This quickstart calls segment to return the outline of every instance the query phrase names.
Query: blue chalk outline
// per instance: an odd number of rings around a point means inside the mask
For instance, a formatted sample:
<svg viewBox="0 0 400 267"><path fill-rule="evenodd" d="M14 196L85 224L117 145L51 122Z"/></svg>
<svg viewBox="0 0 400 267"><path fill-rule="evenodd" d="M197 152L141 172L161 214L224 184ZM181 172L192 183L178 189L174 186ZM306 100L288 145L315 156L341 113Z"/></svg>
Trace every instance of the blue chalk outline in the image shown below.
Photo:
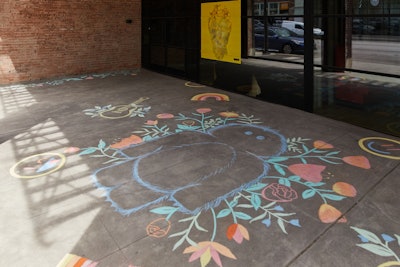
<svg viewBox="0 0 400 267"><path fill-rule="evenodd" d="M129 215L146 208L154 204L157 204L163 201L170 201L174 203L173 206L178 207L177 211L187 214L195 215L201 211L211 209L217 207L220 203L228 198L233 196L239 192L256 184L269 172L270 166L265 161L262 155L256 155L250 152L246 151L245 152L261 161L264 167L262 172L259 176L221 196L211 201L204 203L204 205L191 210L186 207L174 197L174 194L185 189L199 185L203 181L216 174L221 173L234 164L237 158L237 154L235 148L227 144L219 142L199 142L201 143L186 144L171 147L166 150L163 150L163 145L153 151L137 157L130 157L121 150L119 154L126 156L127 160L96 170L92 177L95 186L105 191L105 196L107 201L111 202L111 206L115 208L115 210L123 215ZM173 151L185 147L210 144L227 146L232 152L232 157L228 164L201 178L197 181L193 182L181 187L169 190L161 188L143 180L138 172L138 168L141 160L158 153L161 151ZM154 192L166 194L158 198L145 204L128 209L121 208L110 196L111 192L115 189L123 185L123 184L112 186L105 186L98 181L97 174L104 170L117 167L131 161L133 162L132 169L132 178L142 186ZM279 151L268 157L278 157L287 150L286 138L278 132L268 127L250 124L245 124L234 123L217 126L205 132L193 131L197 134L209 135L214 137L213 133L218 130L235 126L256 128L279 137L281 145ZM157 141L163 138L168 138L172 135L170 135L145 142L148 143ZM141 146L145 143L141 143L128 147L131 148Z"/></svg>

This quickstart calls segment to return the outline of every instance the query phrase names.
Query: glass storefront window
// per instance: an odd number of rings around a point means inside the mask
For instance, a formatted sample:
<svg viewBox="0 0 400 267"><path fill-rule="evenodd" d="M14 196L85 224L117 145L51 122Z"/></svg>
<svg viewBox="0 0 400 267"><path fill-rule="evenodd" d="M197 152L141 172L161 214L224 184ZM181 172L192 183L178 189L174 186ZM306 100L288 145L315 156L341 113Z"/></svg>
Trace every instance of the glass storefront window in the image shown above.
<svg viewBox="0 0 400 267"><path fill-rule="evenodd" d="M346 67L356 70L369 71L380 73L395 75L400 75L400 47L399 43L400 39L400 32L399 25L400 17L358 17L353 19L351 38L351 49L352 59L351 64Z"/></svg>
<svg viewBox="0 0 400 267"><path fill-rule="evenodd" d="M400 136L400 72L400 31L399 27L400 17L400 0L339 0L334 3L321 0L317 2L319 12L315 18L320 20L325 34L321 40L322 52L320 61L316 56L314 63L322 65L322 69L315 72L315 112L322 115L392 135Z"/></svg>
<svg viewBox="0 0 400 267"><path fill-rule="evenodd" d="M143 3L144 9L142 59L144 66L155 67L159 70L195 78L201 83L268 101L314 112L328 117L393 135L400 136L400 25L400 0L314 0L314 9L304 7L304 0L242 0L242 4L248 7L242 12L241 39L242 64L233 64L214 60L200 59L201 46L199 2L166 0L156 0ZM313 35L307 35L304 39L304 28L308 29L312 20ZM192 10L187 14L182 14L183 10ZM313 43L306 45L305 40ZM201 0L208 3L213 0ZM185 9L189 4L192 9Z"/></svg>
<svg viewBox="0 0 400 267"><path fill-rule="evenodd" d="M253 4L253 9L252 9L254 17L255 16L263 16L264 14L264 0L255 0Z"/></svg>
<svg viewBox="0 0 400 267"><path fill-rule="evenodd" d="M269 16L278 15L279 13L278 5L280 4L277 3L268 3L268 6L267 13Z"/></svg>

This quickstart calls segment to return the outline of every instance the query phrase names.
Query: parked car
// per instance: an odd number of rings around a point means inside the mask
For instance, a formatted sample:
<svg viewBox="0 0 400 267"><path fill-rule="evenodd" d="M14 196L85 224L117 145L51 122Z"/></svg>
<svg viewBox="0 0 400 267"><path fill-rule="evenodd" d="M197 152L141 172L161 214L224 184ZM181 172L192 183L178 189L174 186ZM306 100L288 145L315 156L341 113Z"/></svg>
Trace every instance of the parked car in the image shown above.
<svg viewBox="0 0 400 267"><path fill-rule="evenodd" d="M280 26L288 29L294 32L299 35L304 35L304 24L303 22L293 21L283 20ZM320 36L324 35L324 32L319 28L315 28L314 26L313 31L314 35Z"/></svg>
<svg viewBox="0 0 400 267"><path fill-rule="evenodd" d="M256 50L264 50L277 51L282 52L287 54L296 53L304 53L304 38L289 30L285 28L279 27L268 27L268 49L265 49L265 39L264 30L262 31L255 32L255 46Z"/></svg>
<svg viewBox="0 0 400 267"><path fill-rule="evenodd" d="M353 19L353 28L352 32L355 34L373 34L375 31L375 26L371 25L365 23L364 20L360 19Z"/></svg>

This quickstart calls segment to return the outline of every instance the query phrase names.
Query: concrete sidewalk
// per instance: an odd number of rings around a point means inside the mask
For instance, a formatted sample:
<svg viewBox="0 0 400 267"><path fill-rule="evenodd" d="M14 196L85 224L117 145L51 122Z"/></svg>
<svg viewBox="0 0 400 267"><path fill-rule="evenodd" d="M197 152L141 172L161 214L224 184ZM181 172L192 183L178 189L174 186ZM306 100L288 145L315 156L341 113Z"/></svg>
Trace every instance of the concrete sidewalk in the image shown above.
<svg viewBox="0 0 400 267"><path fill-rule="evenodd" d="M1 266L139 266L143 267L178 266L391 266L400 265L400 220L398 190L400 186L400 139L297 110L269 103L234 93L196 84L145 70L136 73L124 72L66 78L39 83L14 85L0 87L0 176L2 180L0 195Z"/></svg>

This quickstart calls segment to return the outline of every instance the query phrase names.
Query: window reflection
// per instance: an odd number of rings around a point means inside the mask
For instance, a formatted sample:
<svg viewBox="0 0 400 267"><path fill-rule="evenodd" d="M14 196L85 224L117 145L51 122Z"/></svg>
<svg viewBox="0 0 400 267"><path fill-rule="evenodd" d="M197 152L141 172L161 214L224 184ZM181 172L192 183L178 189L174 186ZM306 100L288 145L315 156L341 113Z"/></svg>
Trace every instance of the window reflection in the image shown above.
<svg viewBox="0 0 400 267"><path fill-rule="evenodd" d="M324 71L340 71L349 70L374 72L392 75L400 75L399 40L400 42L400 1L396 0L339 0L335 1L315 0L314 11L314 63L317 67L322 65ZM293 42L293 40L287 40L287 44L291 42L291 49L283 49L283 37L279 36L272 37L270 29L285 28L291 31L291 36L301 38L304 33L303 15L304 11L304 0L284 1L254 0L248 2L248 9L252 11L248 13L248 56L279 60L287 62L304 63L304 58L301 51ZM279 39L281 47L275 46Z"/></svg>

